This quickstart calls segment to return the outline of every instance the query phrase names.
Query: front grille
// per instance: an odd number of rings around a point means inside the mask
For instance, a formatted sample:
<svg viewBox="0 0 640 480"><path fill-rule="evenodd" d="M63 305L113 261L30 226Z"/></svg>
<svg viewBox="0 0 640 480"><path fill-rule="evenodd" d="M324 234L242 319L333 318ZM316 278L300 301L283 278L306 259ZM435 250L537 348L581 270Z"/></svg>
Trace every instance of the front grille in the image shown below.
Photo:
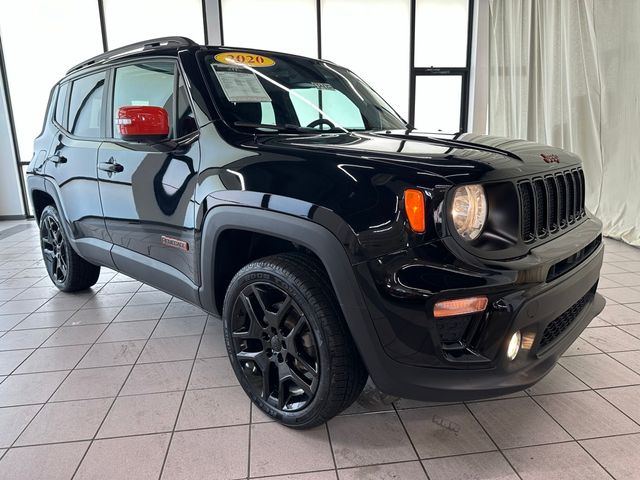
<svg viewBox="0 0 640 480"><path fill-rule="evenodd" d="M584 200L585 185L583 172L581 168L550 175L521 181L518 185L520 203L521 225L521 234L524 242L529 243L566 228L580 219L585 215Z"/></svg>
<svg viewBox="0 0 640 480"><path fill-rule="evenodd" d="M593 296L593 292L591 290L556 319L549 323L543 332L539 347L541 349L550 344L566 330L580 314Z"/></svg>

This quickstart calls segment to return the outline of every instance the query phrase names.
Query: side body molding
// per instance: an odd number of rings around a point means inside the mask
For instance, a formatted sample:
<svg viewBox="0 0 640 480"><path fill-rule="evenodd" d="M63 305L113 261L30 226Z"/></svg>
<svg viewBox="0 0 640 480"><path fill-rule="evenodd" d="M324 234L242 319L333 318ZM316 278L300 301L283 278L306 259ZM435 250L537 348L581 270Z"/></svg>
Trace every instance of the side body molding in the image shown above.
<svg viewBox="0 0 640 480"><path fill-rule="evenodd" d="M341 243L328 229L311 221L285 214L256 208L224 205L215 207L206 216L202 233L202 284L200 288L200 300L204 309L211 312L217 312L216 301L213 286L215 266L215 249L220 234L227 229L245 230L279 237L303 246L314 252L323 263L328 274L344 316L364 362L373 376L374 372L382 372L385 364L383 360L386 355L380 346L373 323L347 253Z"/></svg>

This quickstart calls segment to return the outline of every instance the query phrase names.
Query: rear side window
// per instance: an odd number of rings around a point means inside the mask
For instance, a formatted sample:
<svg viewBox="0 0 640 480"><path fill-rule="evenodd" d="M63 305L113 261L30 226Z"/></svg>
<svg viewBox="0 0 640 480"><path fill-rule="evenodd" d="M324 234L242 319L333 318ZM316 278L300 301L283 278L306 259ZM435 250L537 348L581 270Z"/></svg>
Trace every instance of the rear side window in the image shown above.
<svg viewBox="0 0 640 480"><path fill-rule="evenodd" d="M115 70L115 83L113 99L113 119L117 118L118 108L125 106L155 106L164 108L168 112L170 123L173 118L174 106L175 66L174 62L151 62L121 67ZM122 138L118 128L114 128L114 138ZM174 136L173 130L170 136Z"/></svg>
<svg viewBox="0 0 640 480"><path fill-rule="evenodd" d="M55 121L61 126L65 127L64 120L64 111L66 104L67 93L69 84L65 83L59 87L57 99L54 116Z"/></svg>
<svg viewBox="0 0 640 480"><path fill-rule="evenodd" d="M68 119L68 129L72 134L82 137L95 138L99 137L101 132L102 110L102 100L104 91L105 77L105 73L101 72L89 76L83 77L73 82L71 90L71 94Z"/></svg>

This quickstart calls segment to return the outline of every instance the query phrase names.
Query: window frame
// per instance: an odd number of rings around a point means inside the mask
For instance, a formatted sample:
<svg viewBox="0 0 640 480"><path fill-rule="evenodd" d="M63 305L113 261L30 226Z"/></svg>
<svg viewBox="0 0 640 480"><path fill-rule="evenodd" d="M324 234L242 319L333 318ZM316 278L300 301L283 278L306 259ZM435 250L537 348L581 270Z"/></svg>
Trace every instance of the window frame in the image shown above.
<svg viewBox="0 0 640 480"><path fill-rule="evenodd" d="M109 82L109 68L102 67L83 72L77 75L66 77L56 84L56 88L60 91L61 86L66 83L68 86L66 90L63 115L63 124L60 124L55 117L55 110L50 118L51 122L68 137L75 140L90 141L102 141L105 139L104 134L104 115L105 101L107 96L103 92L101 111L101 121L100 135L97 137L86 137L73 134L68 128L68 121L71 96L74 82L88 76L104 72L105 74L105 80L104 89L108 88ZM57 98L56 103L57 106Z"/></svg>
<svg viewBox="0 0 640 480"><path fill-rule="evenodd" d="M62 125L63 124L66 125L70 89L71 85L71 81L63 81L56 84L57 92L56 99L54 108L53 113L51 118L54 124L60 128L63 128ZM63 91L64 87L64 97L62 100L62 124L60 124L57 120L57 111L58 105L61 99L60 95Z"/></svg>
<svg viewBox="0 0 640 480"><path fill-rule="evenodd" d="M194 120L196 124L196 130L181 136L172 136L159 142L168 141L178 141L182 139L199 133L200 129L193 101L185 73L178 58L173 56L155 56L151 57L140 57L132 59L127 59L109 66L109 74L108 91L106 97L106 110L104 113L106 127L104 140L106 141L129 145L140 145L142 142L131 141L114 137L114 121L115 115L113 102L115 89L116 75L116 69L132 65L155 63L173 63L174 69L172 111L170 120L171 124L171 132L175 135L177 132L177 120L178 90L181 77L185 86L186 98L189 105L193 113Z"/></svg>
<svg viewBox="0 0 640 480"><path fill-rule="evenodd" d="M106 94L109 83L109 73L108 69L102 68L87 72L80 75L69 78L59 83L59 85L66 82L71 84L67 89L64 114L63 119L64 126L60 126L70 138L88 141L101 141L105 136L104 112L105 106ZM105 77L101 102L101 110L100 114L101 120L100 131L97 137L77 135L69 130L69 122L70 104L73 92L73 84L77 81L89 76L104 73ZM56 122L54 117L54 121L59 127L60 125Z"/></svg>
<svg viewBox="0 0 640 480"><path fill-rule="evenodd" d="M408 123L412 126L415 122L416 102L416 77L421 76L436 75L461 76L460 124L459 131L466 131L468 127L471 73L471 63L473 38L473 22L476 0L468 0L468 9L466 55L466 65L462 67L449 67L444 65L433 67L415 67L416 0L410 0L410 23L409 40L410 55L409 64L409 93L408 97L409 107ZM323 58L322 45L323 36L331 33L323 29L322 18L322 0L316 0L317 56L318 60ZM224 20L224 12L221 6L222 2L218 2L218 13L220 21L220 45L232 47L235 45L228 45L224 38L223 32ZM347 68L351 66L343 65Z"/></svg>
<svg viewBox="0 0 640 480"><path fill-rule="evenodd" d="M461 76L460 121L459 132L463 132L467 130L468 124L469 102L473 35L473 18L474 14L475 0L468 0L467 40L466 51L466 63L464 67L449 67L445 66L431 67L415 67L415 43L416 21L416 0L411 0L410 41L410 75L409 98L409 124L414 126L416 109L416 80L418 76L435 76L439 75L448 76ZM442 132L445 133L458 133L456 132Z"/></svg>

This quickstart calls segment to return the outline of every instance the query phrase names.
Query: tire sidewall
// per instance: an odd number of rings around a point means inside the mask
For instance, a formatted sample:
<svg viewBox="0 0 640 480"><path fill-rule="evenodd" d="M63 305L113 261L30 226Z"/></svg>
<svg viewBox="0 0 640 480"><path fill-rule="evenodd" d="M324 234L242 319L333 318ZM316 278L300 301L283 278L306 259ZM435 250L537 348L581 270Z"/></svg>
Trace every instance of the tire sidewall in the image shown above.
<svg viewBox="0 0 640 480"><path fill-rule="evenodd" d="M72 248L69 242L60 217L56 208L50 205L48 205L42 212L40 220L40 233L41 237L44 226L44 222L47 217L51 217L58 223L61 233L67 254L67 273L64 282L58 282L50 273L48 267L47 270L49 277L56 287L62 290L66 289L73 274L72 268L73 268L71 260ZM41 252L44 260L44 250L41 238L40 241Z"/></svg>
<svg viewBox="0 0 640 480"><path fill-rule="evenodd" d="M259 406L264 413L288 426L303 427L307 423L314 421L321 412L321 407L329 397L332 376L331 353L315 311L310 302L297 286L289 281L276 269L267 270L267 265L251 264L240 271L232 280L225 297L222 316L225 342L230 362L239 382L252 401ZM319 384L315 395L309 404L300 411L292 412L286 412L276 409L253 392L241 369L240 365L236 358L235 346L230 334L232 329L231 318L233 308L235 301L244 288L251 284L257 282L270 283L288 293L301 309L307 318L317 346L319 357Z"/></svg>

